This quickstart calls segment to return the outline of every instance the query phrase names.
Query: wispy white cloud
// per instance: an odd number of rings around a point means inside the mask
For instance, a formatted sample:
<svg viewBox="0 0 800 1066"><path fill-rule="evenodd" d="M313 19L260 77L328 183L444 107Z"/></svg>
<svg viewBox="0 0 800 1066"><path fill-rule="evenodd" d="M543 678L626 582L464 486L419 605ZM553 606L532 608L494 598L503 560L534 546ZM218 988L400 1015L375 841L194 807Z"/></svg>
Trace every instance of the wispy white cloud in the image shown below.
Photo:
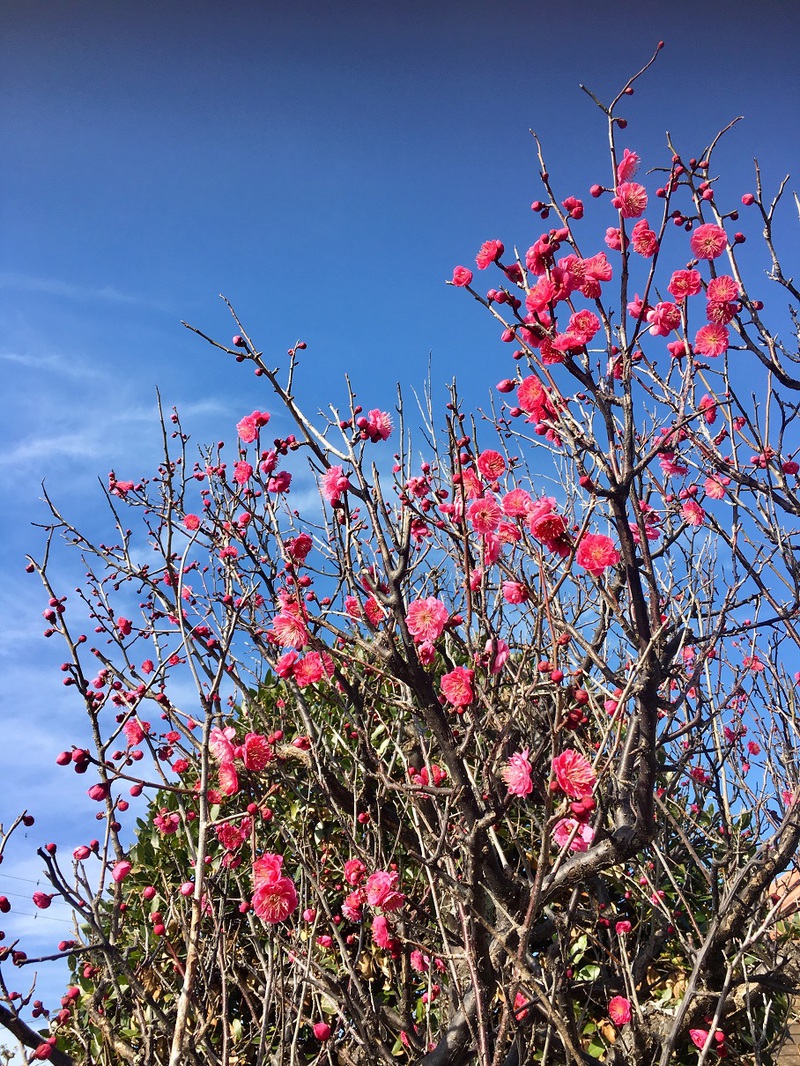
<svg viewBox="0 0 800 1066"><path fill-rule="evenodd" d="M58 278L40 277L11 272L0 272L0 289L22 292L33 292L80 302L97 302L145 307L155 310L168 311L174 309L162 301L136 294L124 292L111 285L98 286L84 285L77 285Z"/></svg>
<svg viewBox="0 0 800 1066"><path fill-rule="evenodd" d="M103 372L98 366L90 364L87 360L81 360L74 357L60 354L25 354L14 351L0 351L0 361L33 373L40 373L45 372L49 375L56 375L81 381L97 380L103 378Z"/></svg>

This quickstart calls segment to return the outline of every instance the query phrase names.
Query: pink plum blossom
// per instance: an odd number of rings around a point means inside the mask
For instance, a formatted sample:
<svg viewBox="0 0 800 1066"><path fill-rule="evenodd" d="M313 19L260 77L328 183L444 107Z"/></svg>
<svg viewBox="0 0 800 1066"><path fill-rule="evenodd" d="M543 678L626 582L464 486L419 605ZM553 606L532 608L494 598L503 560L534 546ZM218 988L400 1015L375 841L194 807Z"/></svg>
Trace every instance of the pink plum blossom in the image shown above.
<svg viewBox="0 0 800 1066"><path fill-rule="evenodd" d="M480 453L477 459L477 467L482 476L491 481L495 481L502 477L506 470L506 462L503 456L499 452L488 449Z"/></svg>
<svg viewBox="0 0 800 1066"><path fill-rule="evenodd" d="M364 879L366 872L366 866L360 859L354 858L346 861L344 865L344 879L352 886L356 887L360 885Z"/></svg>
<svg viewBox="0 0 800 1066"><path fill-rule="evenodd" d="M440 683L442 693L452 705L459 708L468 706L474 701L473 683L474 675L474 670L463 667L457 667L453 670L442 676Z"/></svg>
<svg viewBox="0 0 800 1066"><path fill-rule="evenodd" d="M602 534L585 533L581 539L576 552L576 562L594 576L599 578L608 567L616 565L620 559L620 554L610 537Z"/></svg>
<svg viewBox="0 0 800 1066"><path fill-rule="evenodd" d="M468 508L468 517L475 531L480 534L487 534L497 529L502 516L502 509L493 495L488 494L483 497L473 501Z"/></svg>
<svg viewBox="0 0 800 1066"><path fill-rule="evenodd" d="M499 638L487 640L484 650L484 657L487 662L490 672L494 674L500 673L510 657L510 649L507 643L503 640Z"/></svg>
<svg viewBox="0 0 800 1066"><path fill-rule="evenodd" d="M591 797L597 782L596 774L587 759L580 753L572 749L566 749L552 760L552 772L559 787L566 795L576 799Z"/></svg>
<svg viewBox="0 0 800 1066"><path fill-rule="evenodd" d="M435 642L440 636L449 618L449 612L443 602L435 597L429 597L423 600L419 599L412 602L407 609L406 622L409 632L416 643L429 642Z"/></svg>
<svg viewBox="0 0 800 1066"><path fill-rule="evenodd" d="M729 342L729 334L725 326L717 323L711 323L700 328L695 337L693 346L696 353L709 357L718 357L728 350Z"/></svg>
<svg viewBox="0 0 800 1066"><path fill-rule="evenodd" d="M626 181L618 185L615 196L612 200L612 205L618 209L624 219L640 217L646 209L648 200L647 193L644 187L638 183Z"/></svg>
<svg viewBox="0 0 800 1066"><path fill-rule="evenodd" d="M713 224L702 224L693 231L690 241L692 253L698 259L705 259L709 260L718 258L724 251L728 243L727 235L720 226Z"/></svg>
<svg viewBox="0 0 800 1066"><path fill-rule="evenodd" d="M258 434L259 428L267 424L270 418L269 414L265 412L254 411L249 415L243 417L237 425L237 432L241 441L246 444L254 442Z"/></svg>
<svg viewBox="0 0 800 1066"><path fill-rule="evenodd" d="M365 888L367 902L370 906L379 907L385 911L394 911L400 909L405 903L405 895L396 889L400 875L395 871L377 871L368 877Z"/></svg>
<svg viewBox="0 0 800 1066"><path fill-rule="evenodd" d="M255 914L267 924L276 924L282 922L296 909L298 901L297 893L293 881L281 873L283 857L275 854L265 853L253 865L253 876L254 894L251 902Z"/></svg>
<svg viewBox="0 0 800 1066"><path fill-rule="evenodd" d="M532 768L528 758L530 749L526 748L510 756L507 764L500 773L506 784L509 794L521 797L529 795L533 789L531 774Z"/></svg>
<svg viewBox="0 0 800 1066"><path fill-rule="evenodd" d="M350 480L345 476L341 465L330 466L320 480L320 486L323 497L332 505L339 503L343 494L351 488Z"/></svg>
<svg viewBox="0 0 800 1066"><path fill-rule="evenodd" d="M132 864L126 860L120 860L113 866L111 873L112 880L116 883L122 882L130 873L132 869Z"/></svg>
<svg viewBox="0 0 800 1066"><path fill-rule="evenodd" d="M627 1024L631 1021L632 1014L630 1001L626 998L621 996L615 996L609 1001L608 1008L608 1015L614 1025L618 1027Z"/></svg>
<svg viewBox="0 0 800 1066"><path fill-rule="evenodd" d="M640 158L637 153L625 148L622 156L617 165L617 182L621 183L629 181L637 173L640 163Z"/></svg>
<svg viewBox="0 0 800 1066"><path fill-rule="evenodd" d="M667 291L680 303L690 296L696 295L701 291L702 281L700 273L693 269L683 269L674 271L667 286Z"/></svg>
<svg viewBox="0 0 800 1066"><path fill-rule="evenodd" d="M487 240L482 245L476 257L476 264L478 268L482 270L489 266L492 262L496 262L504 253L504 246L502 242L498 240Z"/></svg>
<svg viewBox="0 0 800 1066"><path fill-rule="evenodd" d="M563 848L569 844L569 850L579 852L587 851L594 840L594 831L591 826L574 818L562 818L553 826L552 837L557 847Z"/></svg>
<svg viewBox="0 0 800 1066"><path fill-rule="evenodd" d="M650 258L658 251L659 245L656 233L651 229L646 219L640 219L633 227L631 234L631 244L635 252L645 258Z"/></svg>

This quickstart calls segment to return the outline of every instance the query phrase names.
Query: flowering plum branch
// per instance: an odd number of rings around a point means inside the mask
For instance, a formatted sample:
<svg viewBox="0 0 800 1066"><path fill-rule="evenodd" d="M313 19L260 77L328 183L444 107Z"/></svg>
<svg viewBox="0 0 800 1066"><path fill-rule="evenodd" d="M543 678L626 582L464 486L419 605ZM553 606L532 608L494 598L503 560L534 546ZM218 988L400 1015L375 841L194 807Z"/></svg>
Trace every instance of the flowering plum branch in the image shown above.
<svg viewBox="0 0 800 1066"><path fill-rule="evenodd" d="M80 533L52 499L44 555L28 560L48 596L45 635L66 641L65 683L82 699L90 730L55 761L89 778L103 838L77 848L68 870L52 845L40 852L51 887L35 904L62 897L75 915L74 937L58 945L74 980L41 1040L23 1027L20 997L6 991L1 1023L24 1036L36 1059L170 1064L418 1063L422 1066L522 1066L526 1063L687 1063L713 1058L772 1063L790 989L800 975L782 880L800 846L797 685L788 666L799 650L800 568L792 522L800 512L794 432L797 355L766 320L767 302L747 292L738 207L727 209L711 164L717 139L696 159L672 155L656 190L639 180L640 156L620 141L627 124L619 112L650 60L603 111L607 121L611 177L591 187L592 210L574 193L559 199L536 140L544 199L533 202L535 216L558 221L512 257L498 238L483 242L474 265L497 279L484 294L471 268L456 266L451 282L491 313L513 357L488 414L470 417L453 386L441 427L430 403L425 413L426 459L411 452L404 410L363 409L349 381L345 406L311 419L294 398L307 345L297 341L283 370L251 340L229 303L237 332L229 345L192 330L268 386L236 424L237 457L226 463L221 443L192 460L178 412L162 416L164 458L152 478L107 481L111 542ZM780 193L767 204L759 175L741 205L760 215L774 283L795 299L772 241ZM69 600L52 587L50 558L59 537L78 550L87 576ZM320 507L292 508L303 457L319 490ZM24 952L3 947L0 965L26 966ZM542 494L542 461L552 459L553 496ZM596 213L607 224L600 251L588 222ZM269 438L287 419L293 432Z"/></svg>

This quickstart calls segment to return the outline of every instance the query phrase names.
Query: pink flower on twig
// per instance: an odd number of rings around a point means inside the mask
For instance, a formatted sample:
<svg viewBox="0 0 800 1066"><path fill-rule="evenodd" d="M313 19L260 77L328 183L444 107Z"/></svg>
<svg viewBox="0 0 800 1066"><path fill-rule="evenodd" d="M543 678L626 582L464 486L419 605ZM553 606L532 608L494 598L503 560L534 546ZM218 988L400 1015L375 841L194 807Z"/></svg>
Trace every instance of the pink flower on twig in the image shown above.
<svg viewBox="0 0 800 1066"><path fill-rule="evenodd" d="M607 568L617 564L620 559L620 554L610 537L600 534L585 533L581 539L576 552L576 562L595 577L600 577Z"/></svg>
<svg viewBox="0 0 800 1066"><path fill-rule="evenodd" d="M379 907L385 911L394 911L400 909L405 903L405 895L397 890L399 877L396 871L376 871L367 879L365 887L367 904L374 907Z"/></svg>
<svg viewBox="0 0 800 1066"><path fill-rule="evenodd" d="M564 793L572 798L579 799L586 797L591 797L597 781L596 775L591 765L583 755L572 749L566 749L552 760L552 771L558 786Z"/></svg>
<svg viewBox="0 0 800 1066"><path fill-rule="evenodd" d="M695 229L690 240L691 249L694 256L698 259L716 259L722 254L728 243L727 235L722 228L714 224L703 224Z"/></svg>
<svg viewBox="0 0 800 1066"><path fill-rule="evenodd" d="M533 785L531 775L531 765L528 758L529 749L527 748L522 751L512 754L507 764L500 773L506 784L509 794L521 797L529 795L533 790Z"/></svg>
<svg viewBox="0 0 800 1066"><path fill-rule="evenodd" d="M586 852L594 839L594 830L588 824L580 822L574 818L562 818L553 826L552 837L557 847L564 848L569 844L569 851Z"/></svg>
<svg viewBox="0 0 800 1066"><path fill-rule="evenodd" d="M615 996L609 1001L608 1008L608 1014L610 1019L615 1026L620 1027L630 1022L632 1015L630 1002L627 998L620 996Z"/></svg>
<svg viewBox="0 0 800 1066"><path fill-rule="evenodd" d="M281 873L283 857L275 854L265 853L253 865L253 874L254 894L252 900L252 906L256 915L267 924L276 924L283 921L296 909L298 901L297 893L293 881Z"/></svg>
<svg viewBox="0 0 800 1066"><path fill-rule="evenodd" d="M416 644L428 641L434 642L439 638L449 618L449 613L443 602L434 596L423 600L419 599L414 601L408 607L406 621L409 631Z"/></svg>
<svg viewBox="0 0 800 1066"><path fill-rule="evenodd" d="M474 698L473 683L474 671L464 667L456 667L454 670L442 676L440 684L443 695L455 707L465 707L472 703Z"/></svg>

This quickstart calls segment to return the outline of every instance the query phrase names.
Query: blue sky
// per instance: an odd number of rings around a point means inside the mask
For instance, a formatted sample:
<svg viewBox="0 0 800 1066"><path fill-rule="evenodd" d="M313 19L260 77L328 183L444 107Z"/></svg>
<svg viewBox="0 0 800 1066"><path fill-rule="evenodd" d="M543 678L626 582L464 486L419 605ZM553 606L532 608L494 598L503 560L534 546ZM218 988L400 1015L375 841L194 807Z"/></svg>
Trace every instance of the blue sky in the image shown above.
<svg viewBox="0 0 800 1066"><path fill-rule="evenodd" d="M234 332L217 293L229 295L253 338L276 359L300 336L309 343L299 387L309 409L344 399L343 374L350 373L364 406L391 406L396 382L420 389L429 363L438 396L452 375L476 403L510 370L492 323L443 281L489 237L526 248L541 230L528 207L539 194L530 127L540 134L557 190L585 197L590 183L608 181L604 119L577 86L582 81L607 100L649 56L659 38L667 45L629 103L629 142L649 165L665 161L665 129L687 156L696 154L736 114L746 118L721 145L716 159L732 197L752 187L752 157L760 158L768 187L797 166L800 71L796 56L800 7L784 0L651 3L421 2L118 2L5 0L0 25L0 371L4 385L0 474L5 520L0 531L2 647L0 651L0 819L7 824L24 804L39 817L26 843L56 838L69 849L94 834L84 815L84 780L54 767L54 754L80 738L79 710L61 686L60 650L41 639L43 596L23 571L24 553L40 547L41 480L78 525L100 524L98 483L112 466L123 479L147 473L158 457L154 388L181 410L185 428L200 442L228 438L241 415L270 402L249 373L233 367L178 324L182 318L224 339ZM38 866L20 840L0 872L0 892L19 892L17 925L45 948L64 935L56 910L26 919ZM81 575L63 562L65 590Z"/></svg>

